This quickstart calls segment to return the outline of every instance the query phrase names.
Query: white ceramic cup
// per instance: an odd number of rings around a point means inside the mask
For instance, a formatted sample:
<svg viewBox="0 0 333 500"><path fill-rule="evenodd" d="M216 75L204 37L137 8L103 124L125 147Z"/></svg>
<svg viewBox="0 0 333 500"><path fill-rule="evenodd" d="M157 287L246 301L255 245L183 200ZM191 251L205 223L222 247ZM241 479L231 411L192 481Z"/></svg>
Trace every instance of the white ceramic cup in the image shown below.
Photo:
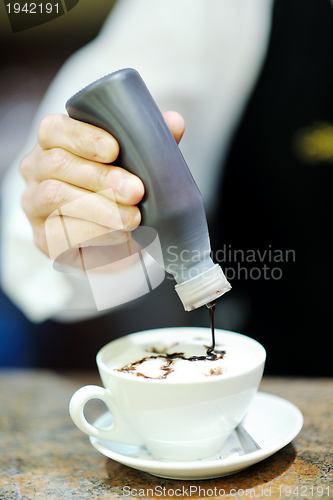
<svg viewBox="0 0 333 500"><path fill-rule="evenodd" d="M78 390L73 396L70 402L70 414L77 427L88 435L104 440L134 445L145 445L155 458L172 461L194 460L206 458L218 452L227 438L245 416L256 393L262 377L266 354L264 348L253 339L236 333L222 330L215 330L217 344L223 344L228 353L228 346L231 342L235 349L246 350L246 363L241 363L233 373L227 371L221 375L206 377L198 381L184 381L147 379L113 370L113 359L134 346L144 345L153 346L158 342L168 345L184 340L200 337L207 339L207 345L211 344L211 330L203 328L166 328L132 334L118 339L104 346L97 355L97 365L105 388L97 386L85 386ZM102 399L115 420L111 428L99 429L86 421L84 414L85 404L92 399Z"/></svg>

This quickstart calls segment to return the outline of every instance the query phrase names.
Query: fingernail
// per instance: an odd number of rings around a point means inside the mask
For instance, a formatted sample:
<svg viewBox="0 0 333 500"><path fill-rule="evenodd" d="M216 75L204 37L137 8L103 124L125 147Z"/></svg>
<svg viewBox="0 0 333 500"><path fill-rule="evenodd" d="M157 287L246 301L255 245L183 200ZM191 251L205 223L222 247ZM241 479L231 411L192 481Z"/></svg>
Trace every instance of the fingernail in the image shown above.
<svg viewBox="0 0 333 500"><path fill-rule="evenodd" d="M110 233L113 239L117 241L126 241L127 237L127 233L125 231L121 230L111 230Z"/></svg>
<svg viewBox="0 0 333 500"><path fill-rule="evenodd" d="M122 222L125 227L130 225L130 227L137 227L140 223L141 219L141 215L138 209L134 211L134 210L130 208L123 207L119 207L119 211Z"/></svg>
<svg viewBox="0 0 333 500"><path fill-rule="evenodd" d="M124 226L126 226L128 222L129 222L131 218L132 212L130 209L123 207L119 207L119 212L121 220Z"/></svg>
<svg viewBox="0 0 333 500"><path fill-rule="evenodd" d="M126 199L130 199L132 197L134 190L135 192L138 186L137 181L136 179L128 178L123 178L118 187L118 191L121 196Z"/></svg>
<svg viewBox="0 0 333 500"><path fill-rule="evenodd" d="M101 139L98 139L95 145L95 147L96 155L100 158L104 159L108 159L109 154L110 150L108 143L103 139L99 138Z"/></svg>

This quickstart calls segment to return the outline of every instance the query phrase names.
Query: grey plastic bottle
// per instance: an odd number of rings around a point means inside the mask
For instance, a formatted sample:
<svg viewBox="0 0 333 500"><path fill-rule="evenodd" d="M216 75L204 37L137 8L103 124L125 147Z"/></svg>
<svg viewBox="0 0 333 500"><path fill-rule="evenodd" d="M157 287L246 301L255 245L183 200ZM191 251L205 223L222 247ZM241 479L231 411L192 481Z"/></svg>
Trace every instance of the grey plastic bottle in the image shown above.
<svg viewBox="0 0 333 500"><path fill-rule="evenodd" d="M120 153L116 163L141 178L145 186L145 195L140 205L142 216L142 225L154 228L158 234L162 250L165 270L173 275L177 283L176 290L186 310L191 310L213 301L231 288L220 267L212 262L210 255L210 243L205 211L202 196L168 127L158 107L138 72L133 69L124 69L106 76L83 89L68 100L66 108L70 117L99 127L107 131L116 138L120 146ZM140 234L136 235L134 230L133 237L140 245Z"/></svg>

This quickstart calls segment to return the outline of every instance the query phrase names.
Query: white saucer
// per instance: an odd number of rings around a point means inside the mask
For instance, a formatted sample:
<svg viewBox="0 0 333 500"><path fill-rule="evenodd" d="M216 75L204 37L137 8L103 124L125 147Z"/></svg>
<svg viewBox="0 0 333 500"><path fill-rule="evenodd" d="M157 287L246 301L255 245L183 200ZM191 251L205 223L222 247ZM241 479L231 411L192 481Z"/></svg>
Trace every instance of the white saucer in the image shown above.
<svg viewBox="0 0 333 500"><path fill-rule="evenodd" d="M243 422L243 426L259 445L261 449L245 455L235 432L231 435L223 446L218 455L202 460L179 462L167 462L155 459L144 446L140 447L99 440L93 437L89 438L92 445L100 452L106 456L124 465L161 477L173 479L207 479L224 476L236 473L270 456L291 442L301 430L303 423L303 416L299 409L291 403L279 397L265 393L260 392L255 396L248 413ZM95 421L94 425L100 428L107 428L112 422L112 415L107 411Z"/></svg>

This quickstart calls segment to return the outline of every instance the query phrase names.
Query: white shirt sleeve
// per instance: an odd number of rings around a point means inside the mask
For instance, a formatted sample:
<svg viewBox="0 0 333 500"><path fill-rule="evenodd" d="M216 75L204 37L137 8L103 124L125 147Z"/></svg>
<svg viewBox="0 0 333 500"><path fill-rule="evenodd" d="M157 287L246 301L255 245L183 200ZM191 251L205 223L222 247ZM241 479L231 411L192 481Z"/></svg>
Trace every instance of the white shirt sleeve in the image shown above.
<svg viewBox="0 0 333 500"><path fill-rule="evenodd" d="M214 210L218 181L229 141L261 66L266 50L270 24L272 0L118 0L98 37L69 58L52 83L42 102L32 125L27 143L5 176L2 187L2 287L15 304L33 321L43 321L51 317L61 320L79 319L96 314L96 306L90 284L86 275L60 273L54 270L51 261L34 246L30 224L21 208L20 200L25 184L19 173L19 161L35 146L38 124L43 117L52 113L65 113L65 103L69 97L96 79L121 68L130 67L138 70L162 111L176 110L184 116L187 126L180 148L203 195L207 211ZM132 282L139 295L142 285L140 261L131 267Z"/></svg>

